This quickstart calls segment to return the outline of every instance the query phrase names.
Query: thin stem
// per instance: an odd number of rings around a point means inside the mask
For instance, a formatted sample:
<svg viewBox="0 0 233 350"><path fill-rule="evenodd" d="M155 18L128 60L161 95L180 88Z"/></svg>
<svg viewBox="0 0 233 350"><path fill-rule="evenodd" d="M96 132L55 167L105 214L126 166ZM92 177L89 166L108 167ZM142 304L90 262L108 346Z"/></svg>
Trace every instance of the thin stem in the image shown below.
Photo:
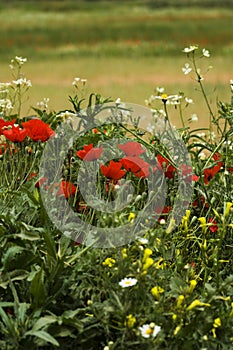
<svg viewBox="0 0 233 350"><path fill-rule="evenodd" d="M210 105L204 89L204 87L201 80L202 80L202 78L198 71L195 60L194 55L193 56L192 60L196 75L197 75L197 80L200 86L201 90L202 93L208 109L210 114L209 121L209 126L210 134L212 131L212 119L214 120L215 118Z"/></svg>

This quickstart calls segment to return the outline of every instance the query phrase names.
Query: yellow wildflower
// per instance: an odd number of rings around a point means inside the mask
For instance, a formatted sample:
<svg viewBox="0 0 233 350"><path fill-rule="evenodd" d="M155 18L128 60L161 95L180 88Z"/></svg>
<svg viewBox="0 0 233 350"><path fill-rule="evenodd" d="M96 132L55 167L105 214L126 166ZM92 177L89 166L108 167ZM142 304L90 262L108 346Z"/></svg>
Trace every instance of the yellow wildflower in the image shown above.
<svg viewBox="0 0 233 350"><path fill-rule="evenodd" d="M203 306L210 307L210 304L206 303L204 303L196 299L197 300L195 300L187 307L187 311L189 311L195 308L201 306L199 307Z"/></svg>
<svg viewBox="0 0 233 350"><path fill-rule="evenodd" d="M128 217L128 221L131 222L132 221L133 222L135 217L135 213L131 212L130 213Z"/></svg>
<svg viewBox="0 0 233 350"><path fill-rule="evenodd" d="M156 263L155 261L154 267L157 269L164 269L166 267L166 263L164 262L163 258L160 258Z"/></svg>
<svg viewBox="0 0 233 350"><path fill-rule="evenodd" d="M214 321L212 331L214 339L215 337L216 339L216 328L220 327L221 325L221 319L220 318L216 318Z"/></svg>
<svg viewBox="0 0 233 350"><path fill-rule="evenodd" d="M128 314L130 315L126 316L126 320L124 324L126 326L129 328L132 328L134 325L136 321L136 319L132 314Z"/></svg>
<svg viewBox="0 0 233 350"><path fill-rule="evenodd" d="M151 256L153 252L152 251L150 248L146 248L144 251L144 253L142 261L145 262L146 261L149 256L150 258L150 254Z"/></svg>
<svg viewBox="0 0 233 350"><path fill-rule="evenodd" d="M186 214L187 215L183 216L182 220L182 224L185 229L189 228L188 227L188 225L187 225L190 215L191 211L190 210L186 210Z"/></svg>
<svg viewBox="0 0 233 350"><path fill-rule="evenodd" d="M160 293L161 295L164 291L164 289L158 286L156 286L152 288L151 291L152 295L158 300L160 299Z"/></svg>
<svg viewBox="0 0 233 350"><path fill-rule="evenodd" d="M221 319L220 318L216 318L214 321L213 326L215 328L222 326L221 325Z"/></svg>
<svg viewBox="0 0 233 350"><path fill-rule="evenodd" d="M143 266L143 270L146 271L150 268L149 267L153 265L154 261L152 258L148 257L144 263Z"/></svg>
<svg viewBox="0 0 233 350"><path fill-rule="evenodd" d="M102 261L102 265L105 266L111 267L115 264L116 260L110 257L108 257L108 259L107 257L103 263Z"/></svg>
<svg viewBox="0 0 233 350"><path fill-rule="evenodd" d="M201 217L197 219L200 221L200 226L205 233L207 228L206 218L205 217Z"/></svg>

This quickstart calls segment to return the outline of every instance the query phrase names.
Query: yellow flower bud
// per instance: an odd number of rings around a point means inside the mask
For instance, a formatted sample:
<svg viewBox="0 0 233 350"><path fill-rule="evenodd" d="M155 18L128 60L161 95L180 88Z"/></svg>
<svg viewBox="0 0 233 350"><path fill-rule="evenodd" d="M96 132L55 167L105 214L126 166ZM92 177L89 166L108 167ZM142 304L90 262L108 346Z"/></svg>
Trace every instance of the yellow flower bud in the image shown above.
<svg viewBox="0 0 233 350"><path fill-rule="evenodd" d="M190 284L188 291L190 293L192 293L195 288L197 284L196 280L192 280L191 279Z"/></svg>
<svg viewBox="0 0 233 350"><path fill-rule="evenodd" d="M201 245L201 247L203 250L207 250L207 241L205 238L204 241Z"/></svg>
<svg viewBox="0 0 233 350"><path fill-rule="evenodd" d="M180 308L182 303L183 303L184 297L185 299L184 295L179 295L178 299L177 300L177 308Z"/></svg>
<svg viewBox="0 0 233 350"><path fill-rule="evenodd" d="M216 318L214 321L213 326L215 328L217 328L221 326L221 319L220 318Z"/></svg>
<svg viewBox="0 0 233 350"><path fill-rule="evenodd" d="M166 233L169 234L170 234L175 227L176 223L175 224L175 219L172 217L170 221L167 230L166 228Z"/></svg>
<svg viewBox="0 0 233 350"><path fill-rule="evenodd" d="M144 251L144 253L142 261L145 262L146 261L149 256L150 258L150 254L151 256L153 252L152 251L150 248L146 248Z"/></svg>
<svg viewBox="0 0 233 350"><path fill-rule="evenodd" d="M189 311L197 307L206 306L206 307L210 307L210 304L206 303L204 303L196 299L197 300L195 300L187 307L187 311Z"/></svg>
<svg viewBox="0 0 233 350"><path fill-rule="evenodd" d="M224 214L224 217L227 217L229 215L230 209L233 205L233 203L229 202L228 203L227 201L226 206Z"/></svg>
<svg viewBox="0 0 233 350"><path fill-rule="evenodd" d="M178 331L179 332L181 328L181 326L177 326L175 329L173 334L176 335L177 335Z"/></svg>
<svg viewBox="0 0 233 350"><path fill-rule="evenodd" d="M123 248L121 253L122 255L122 257L123 259L127 257L128 256L127 253L127 249L125 248Z"/></svg>
<svg viewBox="0 0 233 350"><path fill-rule="evenodd" d="M205 233L207 228L206 218L205 217L201 217L197 219L200 221L200 226Z"/></svg>
<svg viewBox="0 0 233 350"><path fill-rule="evenodd" d="M135 217L135 213L131 212L130 213L128 217L128 221L131 222L132 221L133 222Z"/></svg>

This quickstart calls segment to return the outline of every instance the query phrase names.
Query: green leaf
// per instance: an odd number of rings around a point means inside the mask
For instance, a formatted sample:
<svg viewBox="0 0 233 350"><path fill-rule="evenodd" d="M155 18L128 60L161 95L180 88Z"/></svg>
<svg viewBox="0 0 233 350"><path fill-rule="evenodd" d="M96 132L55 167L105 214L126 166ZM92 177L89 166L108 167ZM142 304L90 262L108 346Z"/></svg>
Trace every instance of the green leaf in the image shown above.
<svg viewBox="0 0 233 350"><path fill-rule="evenodd" d="M21 324L25 324L26 317L27 317L26 313L29 308L30 308L30 304L26 303L20 303L17 311L17 315L18 319Z"/></svg>
<svg viewBox="0 0 233 350"><path fill-rule="evenodd" d="M35 260L35 256L31 250L27 249L24 248L20 246L15 245L10 247L9 247L2 259L3 266L4 270L9 271L11 271L18 268L19 266L22 270L22 268L26 268L29 265Z"/></svg>
<svg viewBox="0 0 233 350"><path fill-rule="evenodd" d="M0 317L2 320L2 321L5 325L9 334L10 335L15 339L17 339L17 335L16 330L13 323L11 319L6 313L3 309L4 308L0 307Z"/></svg>
<svg viewBox="0 0 233 350"><path fill-rule="evenodd" d="M14 270L10 272L9 271L7 275L0 272L0 287L6 289L9 283L9 281L13 282L14 281L20 281L26 279L28 276L28 272L24 270Z"/></svg>
<svg viewBox="0 0 233 350"><path fill-rule="evenodd" d="M29 335L37 337L45 341L46 342L50 343L55 346L59 346L59 344L55 338L48 333L44 331L32 331L34 330L27 332L26 331L25 335Z"/></svg>
<svg viewBox="0 0 233 350"><path fill-rule="evenodd" d="M187 286L186 284L181 278L177 277L172 277L170 281L170 287L172 295L177 296L184 293Z"/></svg>
<svg viewBox="0 0 233 350"><path fill-rule="evenodd" d="M15 260L16 260L18 255L20 255L24 250L24 248L20 246L15 245L8 248L8 249L5 253L2 258L3 267L7 269L9 267L10 267L14 259Z"/></svg>
<svg viewBox="0 0 233 350"><path fill-rule="evenodd" d="M56 316L48 315L43 317L42 317L36 321L36 322L33 326L32 331L37 331L53 323L57 322L57 318Z"/></svg>
<svg viewBox="0 0 233 350"><path fill-rule="evenodd" d="M31 283L30 291L34 298L34 303L37 307L43 305L44 302L47 294L44 282L44 272L40 267L40 269L34 276Z"/></svg>

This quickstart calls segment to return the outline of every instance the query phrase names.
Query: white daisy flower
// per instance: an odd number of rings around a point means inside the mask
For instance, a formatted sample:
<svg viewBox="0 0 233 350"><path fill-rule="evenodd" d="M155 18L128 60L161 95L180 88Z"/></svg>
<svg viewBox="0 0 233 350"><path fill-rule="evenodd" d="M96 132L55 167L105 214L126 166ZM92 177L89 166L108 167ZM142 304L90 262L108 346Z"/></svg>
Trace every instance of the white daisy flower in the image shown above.
<svg viewBox="0 0 233 350"><path fill-rule="evenodd" d="M206 57L210 57L210 55L209 51L204 48L202 51L203 56Z"/></svg>
<svg viewBox="0 0 233 350"><path fill-rule="evenodd" d="M162 327L152 324L144 324L143 326L139 327L140 332L141 330L141 335L145 338L149 338L150 336L152 337L156 337L159 332L160 332L161 328Z"/></svg>
<svg viewBox="0 0 233 350"><path fill-rule="evenodd" d="M193 113L195 114L192 114L191 119L193 121L198 121L198 117L197 114Z"/></svg>
<svg viewBox="0 0 233 350"><path fill-rule="evenodd" d="M48 108L48 104L50 100L49 98L43 98L43 100L38 102L37 105L40 109L47 110Z"/></svg>
<svg viewBox="0 0 233 350"><path fill-rule="evenodd" d="M190 63L185 63L184 68L183 66L182 70L185 75L189 74L192 70L192 69L189 64Z"/></svg>
<svg viewBox="0 0 233 350"><path fill-rule="evenodd" d="M193 52L198 49L198 46L196 45L190 45L190 47L187 47L182 50L182 52L187 53Z"/></svg>
<svg viewBox="0 0 233 350"><path fill-rule="evenodd" d="M20 65L22 65L27 62L27 58L23 58L18 56L15 56L15 61Z"/></svg>
<svg viewBox="0 0 233 350"><path fill-rule="evenodd" d="M137 279L133 278L126 278L122 279L119 283L119 285L123 288L130 287L134 285L138 282Z"/></svg>
<svg viewBox="0 0 233 350"><path fill-rule="evenodd" d="M193 102L193 100L191 98L185 97L185 102L188 104L192 104Z"/></svg>
<svg viewBox="0 0 233 350"><path fill-rule="evenodd" d="M141 237L139 237L138 240L141 244L148 244L148 239Z"/></svg>
<svg viewBox="0 0 233 350"><path fill-rule="evenodd" d="M198 156L201 160L205 160L206 158L206 154L204 152L200 152L198 155Z"/></svg>
<svg viewBox="0 0 233 350"><path fill-rule="evenodd" d="M81 80L81 78L77 77L75 77L72 83L73 86L76 86Z"/></svg>
<svg viewBox="0 0 233 350"><path fill-rule="evenodd" d="M157 92L162 94L162 92L163 94L165 90L164 87L156 87L156 90Z"/></svg>
<svg viewBox="0 0 233 350"><path fill-rule="evenodd" d="M24 85L25 87L25 85L29 87L30 87L32 86L31 81L25 78L20 78L16 80L13 80L13 83L18 86L22 85L22 86Z"/></svg>

